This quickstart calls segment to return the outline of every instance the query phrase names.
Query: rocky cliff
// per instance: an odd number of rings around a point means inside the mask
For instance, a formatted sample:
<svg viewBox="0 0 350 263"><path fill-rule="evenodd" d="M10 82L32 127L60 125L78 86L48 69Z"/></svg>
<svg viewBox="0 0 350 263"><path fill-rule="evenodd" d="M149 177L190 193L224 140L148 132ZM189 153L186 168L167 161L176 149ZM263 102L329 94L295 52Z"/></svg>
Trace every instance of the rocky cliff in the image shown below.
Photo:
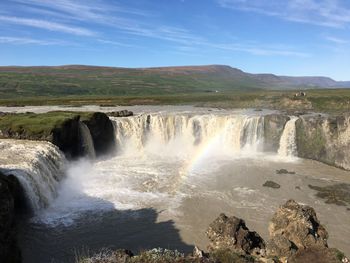
<svg viewBox="0 0 350 263"><path fill-rule="evenodd" d="M115 150L115 137L113 124L106 114L98 112L94 113L56 112L50 112L41 114L28 113L18 114L4 114L0 116L0 138L24 139L41 141L43 140L51 142L60 148L65 154L68 159L73 159L85 156L99 156L107 154ZM90 154L93 150L94 154Z"/></svg>
<svg viewBox="0 0 350 263"><path fill-rule="evenodd" d="M312 159L323 162L327 164L343 168L344 169L350 170L350 113L337 116L306 115L299 118L296 123L296 141L298 152L298 156L304 158Z"/></svg>
<svg viewBox="0 0 350 263"><path fill-rule="evenodd" d="M22 206L21 197L23 192L17 178L11 175L7 176L3 175L0 171L0 262L13 263L17 263L21 262L21 256L19 248L17 244L15 221L15 214Z"/></svg>

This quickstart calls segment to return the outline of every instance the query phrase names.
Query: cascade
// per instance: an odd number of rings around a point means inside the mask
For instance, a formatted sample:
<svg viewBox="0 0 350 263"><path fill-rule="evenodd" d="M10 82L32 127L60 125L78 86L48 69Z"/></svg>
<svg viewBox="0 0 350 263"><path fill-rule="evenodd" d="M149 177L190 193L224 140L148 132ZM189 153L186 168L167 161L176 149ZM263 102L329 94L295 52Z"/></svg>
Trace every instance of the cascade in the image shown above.
<svg viewBox="0 0 350 263"><path fill-rule="evenodd" d="M79 122L79 127L81 144L82 150L85 153L83 154L87 156L91 159L95 159L96 155L95 152L93 140L89 129L85 123L81 122Z"/></svg>
<svg viewBox="0 0 350 263"><path fill-rule="evenodd" d="M296 129L295 122L296 122L298 118L294 116L293 115L287 123L286 123L281 137L280 140L278 152L278 155L284 157L288 157L295 156L297 153L297 148L295 140L296 133Z"/></svg>
<svg viewBox="0 0 350 263"><path fill-rule="evenodd" d="M55 146L48 142L44 142L17 140L0 140L0 149L1 153L0 160L1 171L6 174L12 174L17 177L24 189L27 197L31 206L34 211L47 206L56 197L58 185L63 176L63 171L65 160L64 154Z"/></svg>
<svg viewBox="0 0 350 263"><path fill-rule="evenodd" d="M210 114L202 115L169 114L165 115L159 114L153 114L151 115L144 115L125 118L114 118L115 124L116 140L119 151L143 151L153 145L159 145L158 149L166 145L182 144L182 152L197 146L204 145L215 139L223 149L238 153L244 151L256 152L260 151L264 136L264 116L226 115L214 115Z"/></svg>

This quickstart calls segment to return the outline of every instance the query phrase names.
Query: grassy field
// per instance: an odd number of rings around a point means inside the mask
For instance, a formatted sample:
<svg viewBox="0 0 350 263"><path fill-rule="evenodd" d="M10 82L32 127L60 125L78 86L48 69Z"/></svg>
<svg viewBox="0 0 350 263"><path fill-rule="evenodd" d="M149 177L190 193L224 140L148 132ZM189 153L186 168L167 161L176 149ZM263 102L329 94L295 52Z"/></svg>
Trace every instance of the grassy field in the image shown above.
<svg viewBox="0 0 350 263"><path fill-rule="evenodd" d="M60 127L63 122L68 119L73 118L79 115L82 119L86 119L90 117L93 113L73 112L55 111L57 112L51 112L40 114L29 113L13 114L7 114L0 117L0 131L9 131L20 134L25 131L26 135L33 137L45 137L50 135L52 130L57 127Z"/></svg>
<svg viewBox="0 0 350 263"><path fill-rule="evenodd" d="M240 91L230 92L206 93L193 93L183 94L183 93L167 95L123 96L74 96L58 97L54 98L50 97L39 97L11 99L0 99L0 105L5 106L42 105L66 105L78 107L84 105L99 105L103 106L128 105L189 105L224 108L266 108L284 110L307 110L319 112L339 113L350 111L350 89L334 89L326 90L311 90L307 91L307 96L302 98L294 98L295 91L250 91L244 92Z"/></svg>
<svg viewBox="0 0 350 263"><path fill-rule="evenodd" d="M65 66L61 67L0 67L0 98L31 97L39 95L48 97L69 96L87 96L92 95L96 96L155 95L166 95L170 94L208 92L236 90L244 89L251 90L255 90L263 87L262 82L261 83L251 78L246 74L240 71L230 68L226 68L218 66L211 66L196 68L188 67L184 68L136 69L113 68L103 67L71 66Z"/></svg>

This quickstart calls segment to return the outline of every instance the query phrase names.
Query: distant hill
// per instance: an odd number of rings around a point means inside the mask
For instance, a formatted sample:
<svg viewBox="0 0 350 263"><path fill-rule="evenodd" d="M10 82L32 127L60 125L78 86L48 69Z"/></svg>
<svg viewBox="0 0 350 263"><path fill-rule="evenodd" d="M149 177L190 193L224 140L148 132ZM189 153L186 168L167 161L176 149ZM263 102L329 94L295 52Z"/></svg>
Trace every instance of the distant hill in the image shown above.
<svg viewBox="0 0 350 263"><path fill-rule="evenodd" d="M271 74L250 74L229 66L220 65L142 68L122 68L76 65L65 65L67 66L41 67L0 67L0 98L48 96L58 97L70 95L139 95L154 95L188 93L219 92L223 91L273 89L277 90L283 89L337 88L342 87L350 87L350 82L338 82L328 77L297 77L279 76Z"/></svg>

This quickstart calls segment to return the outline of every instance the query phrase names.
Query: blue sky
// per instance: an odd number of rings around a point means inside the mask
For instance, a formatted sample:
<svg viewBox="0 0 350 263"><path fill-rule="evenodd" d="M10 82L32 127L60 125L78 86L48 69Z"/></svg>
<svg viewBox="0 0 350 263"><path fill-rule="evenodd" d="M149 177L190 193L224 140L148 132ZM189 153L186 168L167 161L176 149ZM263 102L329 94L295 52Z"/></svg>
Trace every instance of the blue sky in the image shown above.
<svg viewBox="0 0 350 263"><path fill-rule="evenodd" d="M93 0L0 0L0 65L50 65L81 64L130 67L223 64L233 66L252 73L273 73L281 75L326 75L338 80L350 80L350 1L346 0Z"/></svg>

